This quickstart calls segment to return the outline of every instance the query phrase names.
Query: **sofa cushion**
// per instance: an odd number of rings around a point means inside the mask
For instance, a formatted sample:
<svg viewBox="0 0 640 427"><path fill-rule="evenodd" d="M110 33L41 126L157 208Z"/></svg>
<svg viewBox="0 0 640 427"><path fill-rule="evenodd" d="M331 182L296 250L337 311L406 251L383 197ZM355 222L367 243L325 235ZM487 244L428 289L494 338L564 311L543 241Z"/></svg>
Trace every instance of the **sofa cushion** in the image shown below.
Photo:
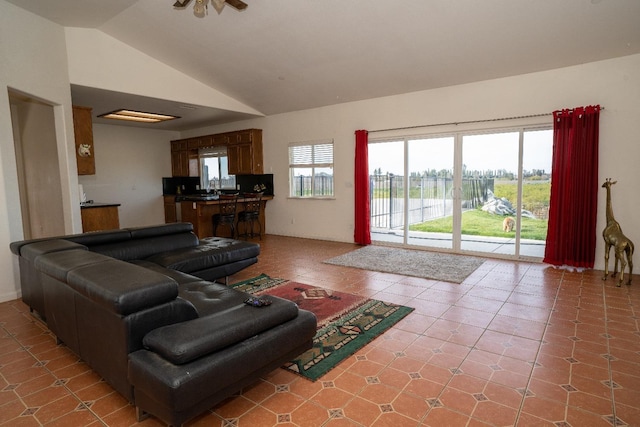
<svg viewBox="0 0 640 427"><path fill-rule="evenodd" d="M42 256L38 256L34 262L35 267L42 272L61 281L66 282L69 271L73 270L80 267L110 260L112 259L103 255L87 251L86 249L74 249L46 254Z"/></svg>
<svg viewBox="0 0 640 427"><path fill-rule="evenodd" d="M223 311L186 322L170 325L153 330L146 335L143 341L144 347L157 353L170 362L176 364L184 364L254 336L262 332L295 318L298 314L298 308L295 303L276 297L269 297L272 301L271 305L264 307L254 307L244 304L240 304Z"/></svg>
<svg viewBox="0 0 640 427"><path fill-rule="evenodd" d="M53 239L51 240L44 240L22 245L19 250L21 256L33 262L38 256L49 253L74 249L88 250L85 246L62 239Z"/></svg>
<svg viewBox="0 0 640 427"><path fill-rule="evenodd" d="M202 280L198 277L185 273L179 271L166 268L152 262L144 260L133 260L129 263L135 264L167 276L171 278L177 282L181 289L183 285L190 283L198 282Z"/></svg>
<svg viewBox="0 0 640 427"><path fill-rule="evenodd" d="M170 251L149 256L146 260L153 262L167 268L189 273L207 269L220 265L223 265L250 258L257 257L260 252L260 246L255 243L242 241L226 238L213 237L201 239L199 245Z"/></svg>
<svg viewBox="0 0 640 427"><path fill-rule="evenodd" d="M159 273L122 261L111 259L100 263L83 266L69 272L67 277L68 285L85 296L110 310L122 315L126 315L173 300L178 296L178 284L172 279Z"/></svg>
<svg viewBox="0 0 640 427"><path fill-rule="evenodd" d="M240 305L248 298L247 294L222 284L200 280L200 281L188 283L181 285L179 289L179 296L186 300L190 301L196 308L200 317L202 317L220 312L234 306Z"/></svg>

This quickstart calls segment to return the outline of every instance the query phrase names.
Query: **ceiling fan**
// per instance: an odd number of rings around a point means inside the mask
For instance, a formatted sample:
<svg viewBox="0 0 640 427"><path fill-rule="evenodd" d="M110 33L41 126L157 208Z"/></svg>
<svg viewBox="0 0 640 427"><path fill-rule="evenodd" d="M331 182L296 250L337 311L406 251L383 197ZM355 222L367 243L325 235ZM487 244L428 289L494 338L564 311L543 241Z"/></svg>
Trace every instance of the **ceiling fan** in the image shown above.
<svg viewBox="0 0 640 427"><path fill-rule="evenodd" d="M238 10L242 10L246 9L248 5L244 1L240 0L211 0L211 4L218 14L220 14L224 7L226 3ZM208 8L209 0L195 0L194 7L194 15L200 17L204 17ZM192 0L177 0L172 7L181 9L186 7Z"/></svg>

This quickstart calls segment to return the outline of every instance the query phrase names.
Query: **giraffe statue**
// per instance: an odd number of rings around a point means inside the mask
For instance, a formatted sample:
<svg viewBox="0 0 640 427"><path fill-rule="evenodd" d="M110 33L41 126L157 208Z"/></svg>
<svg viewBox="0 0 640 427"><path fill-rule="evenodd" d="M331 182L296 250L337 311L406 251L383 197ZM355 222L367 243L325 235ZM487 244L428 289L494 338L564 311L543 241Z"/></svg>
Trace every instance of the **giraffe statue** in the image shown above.
<svg viewBox="0 0 640 427"><path fill-rule="evenodd" d="M618 263L620 263L620 277L617 286L621 286L624 280L624 270L627 262L629 266L629 275L627 285L631 285L633 266L632 257L634 250L634 243L624 235L619 224L614 218L611 201L611 186L617 183L608 177L602 187L607 190L606 203L606 226L603 232L603 236L605 243L605 266L604 275L602 279L606 280L608 273L608 265L610 250L612 246L614 247L615 259L612 277L615 277L618 271Z"/></svg>

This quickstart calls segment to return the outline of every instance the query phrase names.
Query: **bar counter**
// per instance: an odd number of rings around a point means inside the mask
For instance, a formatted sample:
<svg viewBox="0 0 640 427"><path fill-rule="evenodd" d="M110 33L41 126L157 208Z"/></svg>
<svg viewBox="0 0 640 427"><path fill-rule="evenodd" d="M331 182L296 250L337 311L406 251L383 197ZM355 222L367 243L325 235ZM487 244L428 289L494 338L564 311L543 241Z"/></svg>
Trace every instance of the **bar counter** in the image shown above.
<svg viewBox="0 0 640 427"><path fill-rule="evenodd" d="M210 237L213 236L212 216L219 212L219 207L220 203L227 202L216 199L207 200L199 197L182 196L180 198L181 222L191 222L194 227L194 233L200 238ZM261 237L264 237L266 227L265 216L265 210L267 201L273 199L273 196L262 196L261 201L260 213ZM245 197L240 195L237 200L237 206L236 215L243 210L244 201L251 200L251 197ZM218 227L218 235L221 237L231 237L229 227Z"/></svg>
<svg viewBox="0 0 640 427"><path fill-rule="evenodd" d="M81 204L81 215L83 230L83 232L100 231L105 230L120 229L118 207L122 205L118 203L92 203Z"/></svg>

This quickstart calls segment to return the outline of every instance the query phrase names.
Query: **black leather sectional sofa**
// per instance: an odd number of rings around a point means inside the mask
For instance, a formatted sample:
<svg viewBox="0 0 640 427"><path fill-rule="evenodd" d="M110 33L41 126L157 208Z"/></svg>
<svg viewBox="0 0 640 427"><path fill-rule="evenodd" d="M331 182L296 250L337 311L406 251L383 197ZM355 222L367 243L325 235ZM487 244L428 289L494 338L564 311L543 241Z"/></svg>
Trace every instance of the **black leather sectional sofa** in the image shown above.
<svg viewBox="0 0 640 427"><path fill-rule="evenodd" d="M300 309L292 302L274 296L270 306L254 307L244 303L249 295L215 282L256 262L260 247L254 243L215 238L198 240L188 223L163 225L14 242L10 247L19 260L23 300L39 314L56 337L78 355L119 392L136 406L139 418L151 414L171 425L181 425L309 348L316 331L316 317L311 313Z"/></svg>

